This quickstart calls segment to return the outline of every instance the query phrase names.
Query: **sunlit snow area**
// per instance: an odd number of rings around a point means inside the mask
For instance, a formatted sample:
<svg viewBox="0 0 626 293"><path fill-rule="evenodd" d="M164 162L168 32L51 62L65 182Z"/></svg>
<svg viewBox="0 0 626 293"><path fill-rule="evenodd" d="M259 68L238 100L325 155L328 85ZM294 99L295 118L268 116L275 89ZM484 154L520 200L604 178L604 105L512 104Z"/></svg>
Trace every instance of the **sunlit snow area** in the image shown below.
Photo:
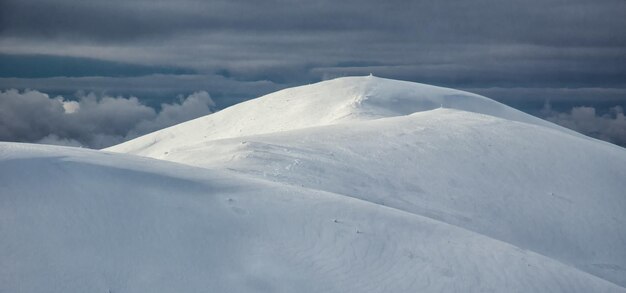
<svg viewBox="0 0 626 293"><path fill-rule="evenodd" d="M367 76L339 78L280 91L101 150L2 142L0 148L0 292L489 292L626 292L626 149L579 134L476 94L421 84Z"/></svg>

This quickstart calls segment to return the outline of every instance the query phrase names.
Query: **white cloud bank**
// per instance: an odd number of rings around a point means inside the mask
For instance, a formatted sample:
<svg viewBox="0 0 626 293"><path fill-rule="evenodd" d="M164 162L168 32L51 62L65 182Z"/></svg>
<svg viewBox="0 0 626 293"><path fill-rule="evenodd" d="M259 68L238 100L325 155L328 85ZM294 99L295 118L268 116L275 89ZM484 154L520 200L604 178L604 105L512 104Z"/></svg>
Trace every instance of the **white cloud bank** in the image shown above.
<svg viewBox="0 0 626 293"><path fill-rule="evenodd" d="M561 113L553 111L549 103L548 102L542 111L542 115L548 120L560 125L582 133L586 135L610 142L622 146L626 147L626 118L624 114L624 109L620 106L611 107L607 114L599 114L595 108L586 106L574 107L568 112Z"/></svg>
<svg viewBox="0 0 626 293"><path fill-rule="evenodd" d="M7 141L32 142L98 148L104 148L147 133L211 113L215 104L207 92L203 91L196 92L186 97L179 97L179 101L171 104L162 104L159 112L152 108L143 104L135 97L128 97L97 96L93 94L80 95L76 101L66 100L62 97L51 97L44 93L34 90L19 91L13 89L0 92L0 140Z"/></svg>
<svg viewBox="0 0 626 293"><path fill-rule="evenodd" d="M77 100L67 100L62 97L51 97L44 93L34 90L20 91L12 89L0 92L0 141L30 142L94 148L104 148L182 122L212 113L216 105L207 92L199 91L185 97L179 96L178 101L171 104L162 104L160 112L141 103L137 97L107 96L98 96L92 93L79 95ZM541 113L541 117L555 123L593 137L626 147L626 119L623 108L619 106L612 107L607 113L601 114L593 107L574 107L568 112L554 111L547 102Z"/></svg>

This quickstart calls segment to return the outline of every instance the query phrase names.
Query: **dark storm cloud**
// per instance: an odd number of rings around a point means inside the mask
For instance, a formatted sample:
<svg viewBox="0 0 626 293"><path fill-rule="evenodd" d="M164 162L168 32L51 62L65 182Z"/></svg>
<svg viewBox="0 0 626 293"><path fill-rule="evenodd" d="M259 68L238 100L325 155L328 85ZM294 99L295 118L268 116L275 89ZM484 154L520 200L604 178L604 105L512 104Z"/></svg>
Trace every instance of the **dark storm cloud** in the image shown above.
<svg viewBox="0 0 626 293"><path fill-rule="evenodd" d="M60 76L71 77L94 76L119 76L124 77L150 75L151 74L190 74L195 72L180 68L176 68L157 66L149 66L99 60L95 59L58 56L32 55L14 55L0 54L0 77L33 78L40 78Z"/></svg>
<svg viewBox="0 0 626 293"><path fill-rule="evenodd" d="M626 24L622 17L626 6L622 0L606 0L599 3L584 0L512 1L482 0L472 1L384 1L362 0L332 1L328 0L310 1L271 0L267 1L146 1L16 0L3 0L2 5L2 30L8 34L22 35L26 34L48 37L68 36L107 41L129 41L139 37L165 36L184 31L269 31L273 32L294 31L363 30L384 31L388 40L409 36L415 40L466 41L492 41L498 43L509 40L537 43L567 45L605 45L624 44L625 38L614 29Z"/></svg>
<svg viewBox="0 0 626 293"><path fill-rule="evenodd" d="M14 0L7 0L2 3L3 12L2 30L9 35L33 35L43 37L74 37L104 41L129 41L139 38L162 37L181 32L198 30L207 31L237 30L248 31L270 30L277 31L344 29L359 29L384 26L386 23L373 18L367 23L355 21L354 17L362 16L362 6L346 7L346 3L301 2L276 0L272 1L141 1L112 1L32 0L28 1Z"/></svg>
<svg viewBox="0 0 626 293"><path fill-rule="evenodd" d="M581 0L513 1L484 0L470 1L381 1L365 0L329 1L295 1L281 0L259 1L139 1L3 0L2 5L0 52L13 53L68 55L153 65L159 64L192 68L203 73L225 72L231 78L239 80L271 80L278 83L292 85L319 80L326 76L362 74L367 70L379 75L452 86L594 86L623 85L625 80L626 44L626 0L592 1ZM364 69L362 64L369 64L372 68Z"/></svg>

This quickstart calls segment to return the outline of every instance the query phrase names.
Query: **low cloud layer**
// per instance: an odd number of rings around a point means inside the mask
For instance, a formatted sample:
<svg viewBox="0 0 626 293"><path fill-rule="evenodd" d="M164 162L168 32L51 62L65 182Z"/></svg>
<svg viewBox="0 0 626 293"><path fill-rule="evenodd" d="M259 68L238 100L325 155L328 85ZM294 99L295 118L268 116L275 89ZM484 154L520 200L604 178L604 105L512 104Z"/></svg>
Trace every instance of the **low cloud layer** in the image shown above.
<svg viewBox="0 0 626 293"><path fill-rule="evenodd" d="M213 100L206 91L198 91L186 97L182 96L176 97L175 102L161 104L159 111L144 104L135 96L128 97L93 94L78 94L75 99L67 99L61 96L52 96L36 90L21 91L12 89L0 92L0 141L8 141L27 142L95 148L104 148L157 130L212 113L216 108ZM593 137L626 147L626 119L623 106L617 105L608 109L585 106L570 107L566 110L555 108L548 101L540 111L534 114L549 121ZM615 102L611 98L606 102Z"/></svg>
<svg viewBox="0 0 626 293"><path fill-rule="evenodd" d="M620 106L611 107L607 113L600 114L596 108L584 106L574 107L568 112L557 112L552 110L550 103L546 103L546 105L542 111L544 118L550 121L592 137L607 141L621 146L626 147L626 118L624 114L624 109Z"/></svg>
<svg viewBox="0 0 626 293"><path fill-rule="evenodd" d="M208 93L203 91L196 92L186 97L178 97L178 101L170 104L162 104L160 111L143 104L135 97L128 97L98 96L92 93L79 95L76 100L68 100L60 96L52 97L44 93L34 90L23 91L13 90L0 91L0 141L33 142L94 148L104 148L144 134L211 113L216 106Z"/></svg>
<svg viewBox="0 0 626 293"><path fill-rule="evenodd" d="M229 79L219 75L171 75L155 74L146 76L126 77L111 77L97 76L75 77L25 78L0 78L0 89L35 89L53 96L59 95L68 96L78 91L93 92L100 96L137 96L142 103L151 106L157 106L162 103L171 103L179 93L190 93L210 89L212 98L220 107L225 107L287 87L267 81L240 81Z"/></svg>

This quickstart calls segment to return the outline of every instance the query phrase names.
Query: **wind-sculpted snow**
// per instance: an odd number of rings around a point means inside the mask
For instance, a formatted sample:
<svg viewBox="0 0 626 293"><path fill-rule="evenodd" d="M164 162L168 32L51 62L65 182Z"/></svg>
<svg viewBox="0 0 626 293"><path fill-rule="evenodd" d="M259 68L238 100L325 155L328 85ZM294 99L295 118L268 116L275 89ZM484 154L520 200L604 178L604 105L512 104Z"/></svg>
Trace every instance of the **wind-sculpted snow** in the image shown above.
<svg viewBox="0 0 626 293"><path fill-rule="evenodd" d="M626 220L626 151L616 146L585 137L518 111L489 99L470 93L418 84L370 77L343 78L281 91L169 129L111 148L114 151L127 152L196 166L229 170L277 182L337 193L432 218L537 252L619 284L626 285L626 232L622 225Z"/></svg>
<svg viewBox="0 0 626 293"><path fill-rule="evenodd" d="M556 259L620 284L626 284L626 232L622 225L626 222L626 152L619 147L571 135L551 129L463 111L440 109L408 116L322 127L286 132L212 141L169 150L164 159L207 168L224 168L244 174L283 183L341 194L428 217L474 231Z"/></svg>
<svg viewBox="0 0 626 293"><path fill-rule="evenodd" d="M332 193L250 179L216 170L203 169L131 156L68 148L8 143L0 143L0 261L0 289L4 292L438 292L446 291L481 292L497 291L522 292L626 292L621 287L541 255L432 219Z"/></svg>
<svg viewBox="0 0 626 293"><path fill-rule="evenodd" d="M344 78L278 92L148 135L108 149L154 158L108 152L0 142L0 280L0 292L605 292L626 292L626 195L626 150L577 134L477 95L448 89L372 77Z"/></svg>
<svg viewBox="0 0 626 293"><path fill-rule="evenodd" d="M486 114L510 120L540 125L577 135L572 131L524 113L479 95L461 91L422 84L386 79L370 76L368 77L347 77L283 90L233 106L219 112L164 129L110 148L108 150L154 157L159 157L161 149L172 148L198 142L299 129L356 121L364 121L404 115L441 108L448 108Z"/></svg>

